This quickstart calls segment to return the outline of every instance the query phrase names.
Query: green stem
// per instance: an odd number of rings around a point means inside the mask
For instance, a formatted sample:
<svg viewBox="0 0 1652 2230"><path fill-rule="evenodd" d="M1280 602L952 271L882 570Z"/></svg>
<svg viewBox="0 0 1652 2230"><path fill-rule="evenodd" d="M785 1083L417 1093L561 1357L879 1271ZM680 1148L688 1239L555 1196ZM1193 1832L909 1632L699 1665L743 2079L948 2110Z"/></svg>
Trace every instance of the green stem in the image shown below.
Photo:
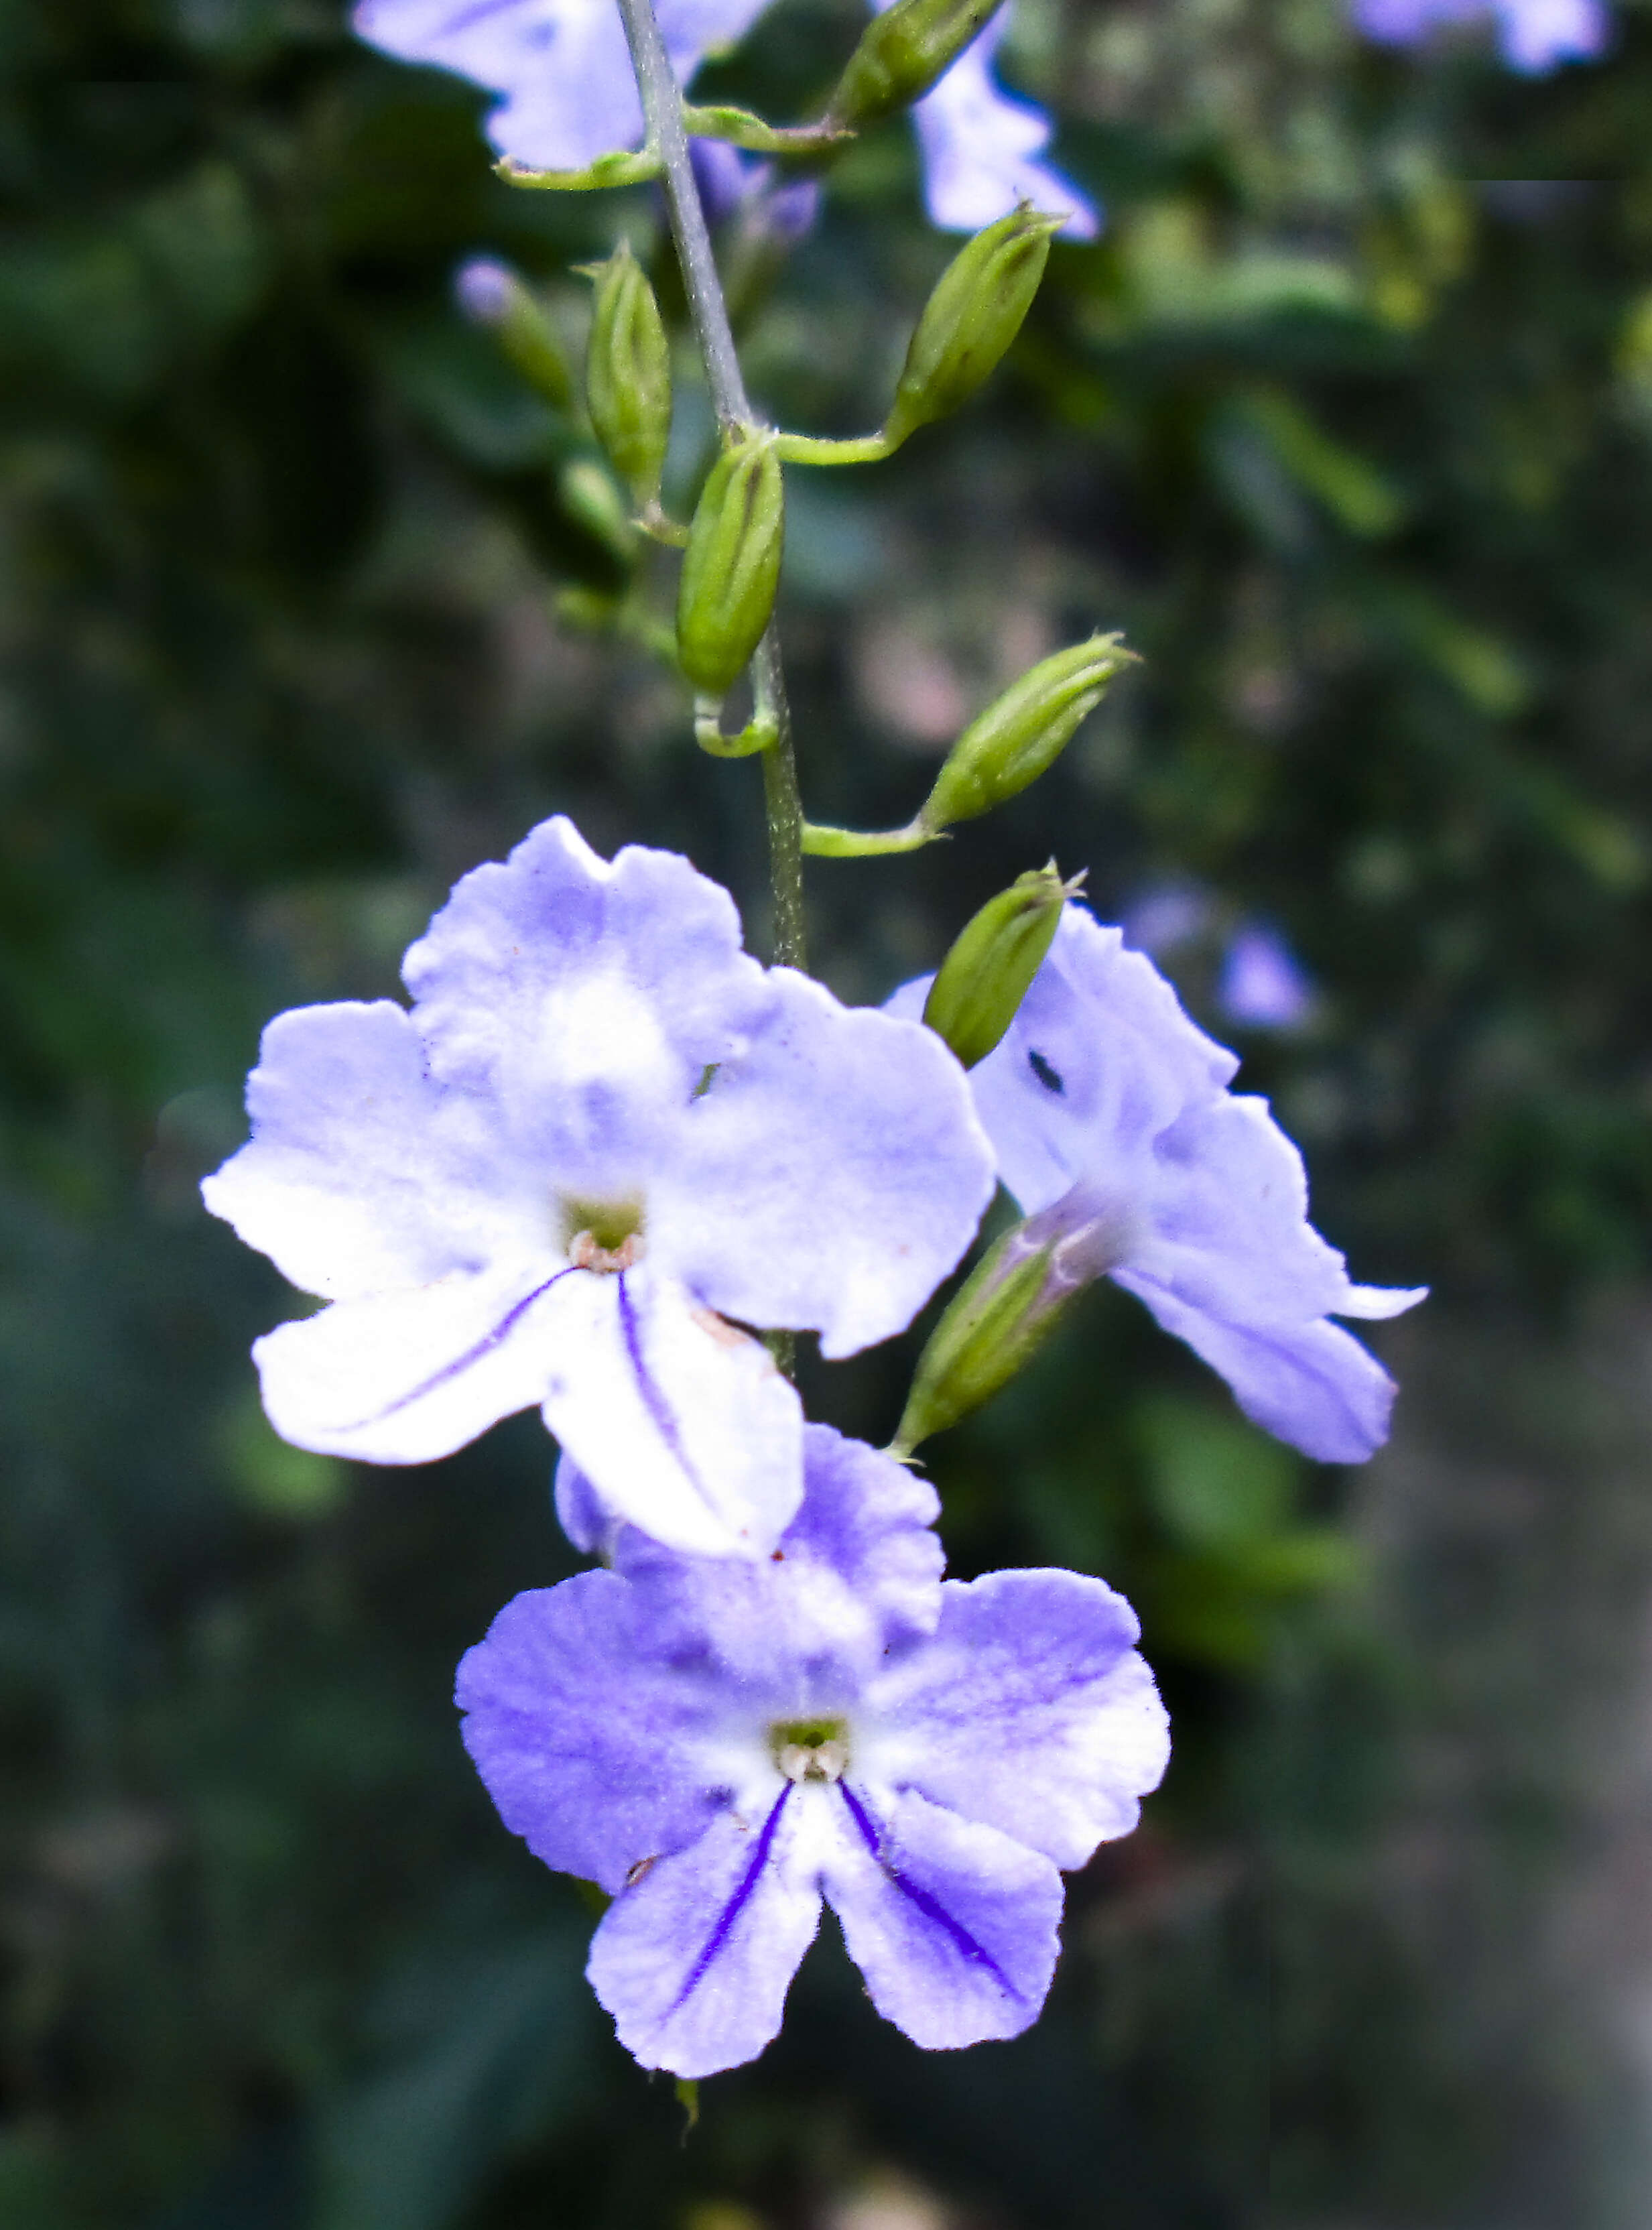
<svg viewBox="0 0 1652 2230"><path fill-rule="evenodd" d="M651 0L619 0L645 118L648 145L658 153L677 251L716 416L726 436L757 429L758 422L746 393L706 222L690 163L682 95L665 50ZM774 722L775 739L762 754L769 845L775 958L799 970L806 966L801 857L802 811L797 781L791 726L777 637L772 622L760 642L753 661L754 693L762 713Z"/></svg>
<svg viewBox="0 0 1652 2230"><path fill-rule="evenodd" d="M841 859L888 855L912 852L939 838L941 834L918 819L899 830L871 833L859 832L804 822L800 829L801 850L808 856Z"/></svg>
<svg viewBox="0 0 1652 2230"><path fill-rule="evenodd" d="M775 449L783 462L814 466L838 466L878 462L892 454L897 445L881 432L871 435L845 439L812 437L782 431L776 436Z"/></svg>

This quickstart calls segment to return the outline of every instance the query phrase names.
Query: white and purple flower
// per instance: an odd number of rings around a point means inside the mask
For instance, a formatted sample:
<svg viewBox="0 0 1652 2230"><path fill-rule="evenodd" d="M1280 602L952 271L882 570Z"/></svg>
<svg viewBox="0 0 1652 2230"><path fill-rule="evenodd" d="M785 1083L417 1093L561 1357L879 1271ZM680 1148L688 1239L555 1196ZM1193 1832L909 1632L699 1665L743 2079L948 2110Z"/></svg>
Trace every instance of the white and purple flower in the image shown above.
<svg viewBox="0 0 1652 2230"><path fill-rule="evenodd" d="M452 70L501 97L487 122L489 139L500 154L531 169L581 171L605 152L639 145L644 122L615 0L358 0L353 21L358 36L402 59ZM1003 93L993 74L992 62L1007 23L1002 9L913 112L923 159L929 214L942 229L974 231L1007 214L1024 198L1051 212L1068 211L1070 236L1091 238L1098 229L1095 207L1067 180L1039 159L1051 130L1041 110ZM706 56L735 46L762 11L767 0L659 0L657 19L674 69L685 87Z"/></svg>
<svg viewBox="0 0 1652 2230"><path fill-rule="evenodd" d="M1546 74L1565 62L1594 59L1604 52L1610 34L1610 16L1601 0L1354 0L1354 18L1361 32L1376 42L1398 45L1417 45L1439 28L1495 23L1502 57L1509 68L1527 75Z"/></svg>
<svg viewBox="0 0 1652 2230"><path fill-rule="evenodd" d="M1384 1289L1353 1284L1343 1260L1310 1226L1302 1158L1259 1097L1230 1092L1237 1059L1196 1028L1151 961L1070 901L1050 951L1005 1039L969 1073L978 1112L995 1149L1000 1178L1026 1215L1038 1215L1044 1237L1069 1233L1081 1250L1225 1377L1244 1414L1278 1437L1321 1461L1362 1461L1385 1439L1395 1384L1370 1353L1332 1318L1392 1318L1423 1299L1425 1289ZM890 1011L919 1015L929 978L895 993Z"/></svg>
<svg viewBox="0 0 1652 2230"><path fill-rule="evenodd" d="M206 1202L299 1286L331 1304L256 1343L266 1409L279 1432L305 1447L380 1463L417 1463L451 1453L506 1415L531 1405L625 1516L680 1547L710 1554L764 1554L795 1511L802 1487L797 1395L745 1326L818 1330L827 1357L845 1356L902 1329L966 1247L992 1187L991 1159L961 1070L928 1032L871 1011L844 1009L817 983L745 955L732 900L678 855L629 846L605 863L561 816L537 828L509 859L466 875L403 964L414 1010L387 1001L297 1009L271 1022L247 1088L253 1139L202 1187Z"/></svg>
<svg viewBox="0 0 1652 2230"><path fill-rule="evenodd" d="M947 2049L1019 2033L1040 2013L1057 1956L1063 1870L1083 1866L1101 1841L1129 1833L1167 1760L1167 1726L1128 1604L1099 1581L1057 1570L1004 1571L967 1584L942 1582L934 1492L884 1454L809 1426L805 1502L772 1558L754 1563L680 1557L621 1526L611 1542L616 1566L517 1597L460 1664L457 1692L466 1744L506 1823L549 1866L596 1882L614 1898L591 1944L588 1974L622 2042L642 2064L697 2078L749 2060L780 2029L787 1989L830 1901L876 2008L922 2046ZM591 1510L589 1490L562 1480L562 1506Z"/></svg>

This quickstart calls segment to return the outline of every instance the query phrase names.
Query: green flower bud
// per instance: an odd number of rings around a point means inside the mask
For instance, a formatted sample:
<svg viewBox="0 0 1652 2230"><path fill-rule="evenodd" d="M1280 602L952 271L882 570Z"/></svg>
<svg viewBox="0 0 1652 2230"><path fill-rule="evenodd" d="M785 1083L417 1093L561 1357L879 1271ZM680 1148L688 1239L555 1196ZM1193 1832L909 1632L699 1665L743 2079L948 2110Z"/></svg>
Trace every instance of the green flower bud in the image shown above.
<svg viewBox="0 0 1652 2230"><path fill-rule="evenodd" d="M994 1048L1007 1030L1052 942L1067 898L1083 880L1064 884L1052 861L1046 868L1025 873L974 915L952 945L933 982L923 1010L922 1022L942 1037L963 1066L972 1067Z"/></svg>
<svg viewBox="0 0 1652 2230"><path fill-rule="evenodd" d="M978 716L951 749L917 821L931 835L958 821L977 816L1015 796L1050 766L1083 719L1098 705L1114 675L1135 660L1116 635L1096 636L1041 661Z"/></svg>
<svg viewBox="0 0 1652 2230"><path fill-rule="evenodd" d="M455 277L454 290L460 308L472 322L492 329L505 354L531 388L557 410L566 410L572 400L572 380L556 330L537 298L511 267L492 258L477 257L463 265Z"/></svg>
<svg viewBox="0 0 1652 2230"><path fill-rule="evenodd" d="M596 287L586 364L586 394L593 426L607 454L631 487L640 506L647 506L658 494L669 437L672 408L670 348L654 292L626 241L604 264L586 267Z"/></svg>
<svg viewBox="0 0 1652 2230"><path fill-rule="evenodd" d="M1062 216L1042 215L1025 203L968 242L940 278L926 306L908 350L895 400L883 429L884 440L893 448L917 428L955 410L987 377L1014 340L1037 292L1048 257L1051 235L1066 221Z"/></svg>
<svg viewBox="0 0 1652 2230"><path fill-rule="evenodd" d="M1082 1181L1059 1201L1009 1231L989 1249L948 1306L922 1352L892 1449L902 1456L985 1403L1027 1363L1044 1344L1079 1292L1122 1259L1122 1228Z"/></svg>
<svg viewBox="0 0 1652 2230"><path fill-rule="evenodd" d="M897 0L863 34L827 106L827 116L849 129L861 130L920 98L935 84L1002 4L1002 0Z"/></svg>
<svg viewBox="0 0 1652 2230"><path fill-rule="evenodd" d="M691 522L680 579L677 619L678 657L683 671L697 690L711 698L723 696L747 666L768 622L777 589L783 541L783 488L781 466L770 437L761 435L734 442L722 451L707 478Z"/></svg>

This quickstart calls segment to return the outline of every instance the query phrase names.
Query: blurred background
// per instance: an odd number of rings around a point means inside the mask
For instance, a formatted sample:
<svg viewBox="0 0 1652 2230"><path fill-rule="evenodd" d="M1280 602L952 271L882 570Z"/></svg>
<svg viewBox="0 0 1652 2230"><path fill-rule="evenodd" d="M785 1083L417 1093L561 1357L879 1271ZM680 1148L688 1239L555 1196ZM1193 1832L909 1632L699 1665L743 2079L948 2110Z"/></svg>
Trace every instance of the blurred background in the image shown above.
<svg viewBox="0 0 1652 2230"><path fill-rule="evenodd" d="M495 1609L572 1568L548 1508L550 1451L517 1419L450 1462L407 1473L352 1468L289 1450L263 1424L246 1349L291 1297L197 1202L196 1186L243 1135L239 1092L263 1019L293 1002L391 993L400 953L460 872L566 809L602 849L630 839L681 848L739 896L766 937L758 783L750 765L710 763L642 636L668 574L627 548L577 430L454 307L454 267L505 256L542 291L573 351L589 290L567 271L620 230L658 256L647 194L515 194L492 179L481 95L372 55L329 0L13 0L0 14L0 2222L7 2230L1640 2230L1652 2219L1652 16L1620 10L1601 65L1510 78L1472 35L1415 57L1360 45L1333 0L1018 0L1006 74L1061 108L1059 161L1106 203L1093 246L1057 246L1042 300L1006 370L962 416L873 472L793 475L783 622L805 789L817 817L904 822L969 713L1035 657L1096 626L1122 628L1146 662L1010 810L912 860L810 871L815 964L843 996L871 1000L934 962L971 907L1054 849L1267 1091L1308 1153L1318 1221L1369 1281L1432 1284L1435 1298L1377 1334L1404 1386L1392 1447L1357 1473L1311 1467L1244 1426L1223 1389L1111 1287L974 1424L933 1445L958 1572L1064 1561L1106 1575L1139 1605L1180 1737L1142 1829L1071 1883L1066 1951L1043 2022L1014 2044L926 2057L862 1997L829 1923L760 2064L705 2085L693 2130L614 2044L580 1975L590 1917L501 1828L457 1738L452 1668ZM736 216L724 235L762 402L790 424L858 432L879 417L911 319L952 245L925 225L904 129L857 149L821 223L784 256ZM853 0L786 0L704 83L786 117L848 50ZM912 1339L808 1380L816 1413L881 1439L916 1351ZM699 447L704 403L685 393L675 470Z"/></svg>

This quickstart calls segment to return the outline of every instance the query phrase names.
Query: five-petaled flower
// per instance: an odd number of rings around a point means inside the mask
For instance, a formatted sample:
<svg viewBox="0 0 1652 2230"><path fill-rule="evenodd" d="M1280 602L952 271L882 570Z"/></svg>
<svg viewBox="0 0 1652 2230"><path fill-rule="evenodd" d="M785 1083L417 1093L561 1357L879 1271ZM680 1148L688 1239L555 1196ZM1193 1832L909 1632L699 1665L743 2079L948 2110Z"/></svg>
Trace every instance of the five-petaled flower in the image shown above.
<svg viewBox="0 0 1652 2230"><path fill-rule="evenodd" d="M1142 1300L1164 1328L1184 1340L1226 1378L1244 1413L1276 1435L1322 1461L1363 1461L1385 1439L1395 1385L1373 1356L1331 1318L1392 1318L1423 1299L1425 1289L1383 1289L1351 1283L1342 1257L1310 1227L1302 1158L1258 1097L1228 1091L1238 1060L1196 1027L1152 963L1077 903L1069 902L1050 951L1005 1039L969 1073L978 1111L995 1149L1001 1181L1027 1215L1040 1214L1043 1237L1070 1233L1086 1260ZM889 1010L920 1015L929 978L897 990Z"/></svg>
<svg viewBox="0 0 1652 2230"><path fill-rule="evenodd" d="M787 1988L829 1899L876 2008L922 2046L944 2049L1019 2033L1041 2010L1058 1951L1063 1869L1083 1866L1100 1841L1128 1833L1167 1758L1167 1723L1127 1603L1098 1580L1057 1570L1001 1571L967 1584L942 1582L934 1492L885 1455L810 1425L805 1502L772 1558L755 1563L684 1557L620 1525L610 1533L614 1565L515 1599L461 1663L457 1685L466 1742L505 1821L547 1865L595 1881L614 1898L593 1940L588 1973L622 2041L643 2064L697 2077L749 2060L778 2032ZM598 1498L563 1476L558 1502L588 1542Z"/></svg>
<svg viewBox="0 0 1652 2230"><path fill-rule="evenodd" d="M448 69L502 97L486 125L498 153L528 168L576 171L610 151L636 147L644 121L615 0L358 0L353 22L358 35L398 57ZM927 203L934 222L948 229L979 230L1027 199L1051 213L1068 212L1070 237L1092 237L1098 228L1095 209L1082 193L1038 158L1051 134L1042 111L1003 93L991 68L1009 16L1003 8L912 112L925 167ZM704 58L737 43L762 12L767 0L657 0L659 28L678 80L686 87Z"/></svg>
<svg viewBox="0 0 1652 2230"><path fill-rule="evenodd" d="M301 1008L272 1022L247 1089L253 1139L203 1186L207 1205L328 1308L269 1334L254 1347L271 1421L299 1446L387 1464L446 1455L509 1413L533 1404L614 1505L665 1540L708 1554L763 1554L791 1517L801 1495L800 1411L796 1395L745 1326L818 1330L826 1356L841 1357L901 1330L965 1248L992 1188L991 1160L959 1067L927 1031L871 1010L845 1009L816 982L745 955L732 900L678 855L632 847L603 862L562 817L541 824L509 858L467 874L403 963L414 1010L387 1002Z"/></svg>

